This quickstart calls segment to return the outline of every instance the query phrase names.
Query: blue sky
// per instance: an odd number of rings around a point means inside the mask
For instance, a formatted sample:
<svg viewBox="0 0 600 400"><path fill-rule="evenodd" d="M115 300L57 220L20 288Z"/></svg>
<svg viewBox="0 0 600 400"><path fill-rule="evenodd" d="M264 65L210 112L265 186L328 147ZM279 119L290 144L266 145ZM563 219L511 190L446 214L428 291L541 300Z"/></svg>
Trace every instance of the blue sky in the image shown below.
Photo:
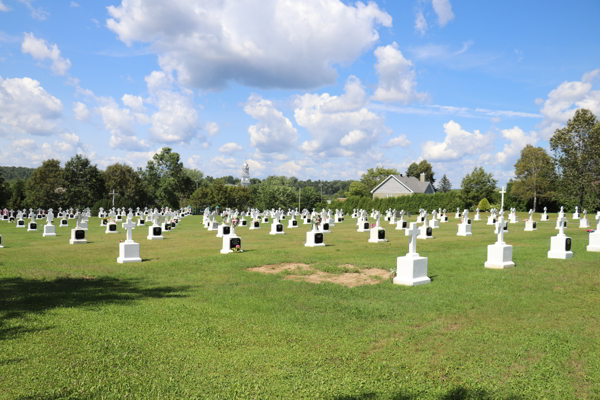
<svg viewBox="0 0 600 400"><path fill-rule="evenodd" d="M238 175L245 159L250 164L251 176L286 175L306 179L359 179L362 172L377 166L394 167L403 173L411 162L426 159L432 163L438 180L446 173L456 188L464 175L481 165L503 184L512 177L519 152L527 143L548 148L548 138L582 106L600 115L600 30L596 20L600 13L600 1L549 2L545 1L461 2L448 0L384 1L363 3L333 0L259 1L220 1L160 0L82 1L0 0L0 165L34 167L50 157L64 161L81 152L102 168L116 162L143 167L157 150L167 145L181 154L184 164L213 176Z"/></svg>

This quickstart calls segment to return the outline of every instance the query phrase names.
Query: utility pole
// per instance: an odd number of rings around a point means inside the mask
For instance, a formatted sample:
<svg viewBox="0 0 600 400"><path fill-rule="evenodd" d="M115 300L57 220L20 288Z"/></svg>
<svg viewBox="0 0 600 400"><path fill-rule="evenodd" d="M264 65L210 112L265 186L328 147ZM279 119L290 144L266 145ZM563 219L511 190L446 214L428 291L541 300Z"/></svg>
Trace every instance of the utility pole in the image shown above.
<svg viewBox="0 0 600 400"><path fill-rule="evenodd" d="M114 188L112 192L113 193L110 193L108 194L113 196L112 201L113 208L115 205L115 196L118 195L115 191Z"/></svg>
<svg viewBox="0 0 600 400"><path fill-rule="evenodd" d="M301 188L299 188L299 203L298 212L301 212Z"/></svg>
<svg viewBox="0 0 600 400"><path fill-rule="evenodd" d="M320 187L321 189L321 204L323 201L323 186L321 183Z"/></svg>

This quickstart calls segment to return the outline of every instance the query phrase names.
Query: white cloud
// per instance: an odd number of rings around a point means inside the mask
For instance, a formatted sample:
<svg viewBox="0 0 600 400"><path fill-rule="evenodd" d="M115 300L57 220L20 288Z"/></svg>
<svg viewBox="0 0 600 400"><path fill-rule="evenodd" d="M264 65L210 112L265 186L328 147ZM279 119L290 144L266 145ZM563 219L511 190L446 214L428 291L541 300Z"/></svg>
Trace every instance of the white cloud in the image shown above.
<svg viewBox="0 0 600 400"><path fill-rule="evenodd" d="M600 115L600 90L593 90L592 82L600 75L600 70L598 69L584 74L581 81L564 82L550 92L547 99L543 103L541 110L544 120L538 125L542 138L548 139L554 134L555 130L563 126L574 115L576 110L582 108L588 109L596 115Z"/></svg>
<svg viewBox="0 0 600 400"><path fill-rule="evenodd" d="M87 121L90 119L90 115L89 111L87 107L84 103L78 102L74 102L73 105L73 111L75 115L76 120L81 121Z"/></svg>
<svg viewBox="0 0 600 400"><path fill-rule="evenodd" d="M428 94L425 92L416 92L416 74L414 70L412 61L405 58L395 42L393 44L382 47L378 47L375 51L375 55L377 59L375 66L376 71L379 77L379 83L373 97L376 100L384 102L398 102L406 104L416 101L422 102L428 100Z"/></svg>
<svg viewBox="0 0 600 400"><path fill-rule="evenodd" d="M151 115L151 126L148 131L155 142L167 143L188 142L196 136L200 128L198 115L191 97L188 93L183 94L179 92L174 91L172 86L173 82L172 77L161 71L154 71L145 78L151 97L149 101L158 107L158 111Z"/></svg>
<svg viewBox="0 0 600 400"><path fill-rule="evenodd" d="M230 142L223 145L219 148L219 151L223 153L227 153L243 151L243 147L234 142Z"/></svg>
<svg viewBox="0 0 600 400"><path fill-rule="evenodd" d="M366 151L377 141L377 137L380 133L390 131L384 125L383 118L368 110L358 99L364 99L364 89L356 77L350 77L345 87L345 93L340 96L332 96L327 93L319 94L305 94L296 98L295 118L298 125L306 128L311 137L300 145L300 150L312 156L343 157L353 155L356 150Z"/></svg>
<svg viewBox="0 0 600 400"><path fill-rule="evenodd" d="M204 125L204 129L208 134L209 136L213 137L220 133L220 126L215 122L209 122Z"/></svg>
<svg viewBox="0 0 600 400"><path fill-rule="evenodd" d="M44 8L39 7L37 8L33 7L32 2L35 0L20 0L18 1L26 5L27 7L31 12L31 17L35 19L41 20L45 20L51 14L43 9Z"/></svg>
<svg viewBox="0 0 600 400"><path fill-rule="evenodd" d="M77 134L73 133L72 134L66 133L64 133L60 135L61 137L64 141L73 145L75 145L79 144L80 140L80 138Z"/></svg>
<svg viewBox="0 0 600 400"><path fill-rule="evenodd" d="M291 121L276 109L272 101L264 99L258 95L252 94L245 105L244 110L247 114L260 122L255 125L249 126L248 130L251 146L256 148L262 153L285 152L294 148L297 137L297 131L292 125Z"/></svg>
<svg viewBox="0 0 600 400"><path fill-rule="evenodd" d="M389 139L384 145L380 146L386 148L401 147L406 147L410 145L411 141L404 135L399 135L399 136Z"/></svg>
<svg viewBox="0 0 600 400"><path fill-rule="evenodd" d="M11 8L7 6L0 0L0 12L7 12L11 10Z"/></svg>
<svg viewBox="0 0 600 400"><path fill-rule="evenodd" d="M425 34L428 28L428 24L425 18L422 10L418 10L415 21L415 28L420 34L422 36Z"/></svg>
<svg viewBox="0 0 600 400"><path fill-rule="evenodd" d="M217 169L234 170L238 167L236 160L232 157L228 158L222 155L218 155L220 156L212 157L210 160L212 164L214 164Z"/></svg>
<svg viewBox="0 0 600 400"><path fill-rule="evenodd" d="M63 106L61 101L44 90L39 81L27 77L23 78L4 79L0 77L0 122L0 133L5 132L28 133L34 135L50 135L57 130L56 120L60 118Z"/></svg>
<svg viewBox="0 0 600 400"><path fill-rule="evenodd" d="M111 133L111 137L109 141L109 145L114 148L130 150L140 150L149 147L149 142L139 139L136 135L134 127L134 116L131 110L120 108L113 98L109 98L106 103L97 109L102 117L105 129Z"/></svg>
<svg viewBox="0 0 600 400"><path fill-rule="evenodd" d="M434 10L438 16L438 22L441 27L445 26L448 22L455 18L450 1L451 0L432 0L432 4Z"/></svg>
<svg viewBox="0 0 600 400"><path fill-rule="evenodd" d="M54 45L48 46L45 40L36 38L33 33L24 33L24 39L21 45L21 51L30 55L35 59L42 61L46 59L50 59L52 63L51 68L52 72L58 75L65 75L71 66L71 60L60 57L60 51L55 43Z"/></svg>
<svg viewBox="0 0 600 400"><path fill-rule="evenodd" d="M503 130L502 134L504 138L510 141L510 144L505 144L502 152L497 152L495 158L497 163L505 163L509 162L512 164L517 158L524 147L528 144L534 146L537 142L536 132L530 132L530 134L526 134L522 129L517 126L512 128Z"/></svg>
<svg viewBox="0 0 600 400"><path fill-rule="evenodd" d="M71 7L80 7L80 5L74 1L71 1L70 6Z"/></svg>
<svg viewBox="0 0 600 400"><path fill-rule="evenodd" d="M30 139L20 139L18 140L14 140L12 141L12 145L13 149L18 150L25 150L29 151L34 150L37 148L36 142L34 140Z"/></svg>
<svg viewBox="0 0 600 400"><path fill-rule="evenodd" d="M121 99L122 101L125 106L130 108L134 111L139 112L143 112L144 110L144 101L142 97L140 96L136 96L128 94L124 94Z"/></svg>
<svg viewBox="0 0 600 400"><path fill-rule="evenodd" d="M191 2L187 0L172 0L167 7L162 0L136 0L121 2L120 6L109 6L107 25L127 45L137 42L150 43L149 48L158 54L160 67L166 72L177 71L179 82L186 86L207 89L218 89L227 86L227 81L236 81L244 85L267 88L310 88L334 83L337 75L334 65L351 63L379 40L378 26L391 27L392 17L373 2L350 5L339 0L253 1L238 2L231 0L212 2Z"/></svg>
<svg viewBox="0 0 600 400"><path fill-rule="evenodd" d="M445 138L443 142L428 141L422 144L422 158L431 161L446 161L459 160L466 155L471 155L481 153L492 144L493 136L492 134L483 135L478 129L471 133L462 129L460 125L451 120L448 123L444 124Z"/></svg>

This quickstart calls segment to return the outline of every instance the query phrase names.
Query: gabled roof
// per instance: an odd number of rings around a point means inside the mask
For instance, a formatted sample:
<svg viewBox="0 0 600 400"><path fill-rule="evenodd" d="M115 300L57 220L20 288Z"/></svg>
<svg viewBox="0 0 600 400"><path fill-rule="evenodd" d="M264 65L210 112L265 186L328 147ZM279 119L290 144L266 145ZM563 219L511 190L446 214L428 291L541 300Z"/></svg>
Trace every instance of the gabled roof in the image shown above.
<svg viewBox="0 0 600 400"><path fill-rule="evenodd" d="M430 184L429 181L422 182L418 179L414 177L408 177L401 175L391 175L384 180L369 193L373 193L388 181L391 179L395 179L399 183L412 193L425 193Z"/></svg>

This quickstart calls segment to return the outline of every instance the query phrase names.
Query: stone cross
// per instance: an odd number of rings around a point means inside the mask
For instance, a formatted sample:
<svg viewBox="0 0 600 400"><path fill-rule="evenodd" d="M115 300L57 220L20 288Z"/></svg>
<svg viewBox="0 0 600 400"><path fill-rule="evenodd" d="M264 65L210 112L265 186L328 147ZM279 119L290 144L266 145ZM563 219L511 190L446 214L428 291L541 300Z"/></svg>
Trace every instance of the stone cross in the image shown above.
<svg viewBox="0 0 600 400"><path fill-rule="evenodd" d="M127 222L122 226L126 229L127 229L126 239L126 243L133 243L132 235L132 231L135 227L136 225L133 221L131 216L129 216Z"/></svg>
<svg viewBox="0 0 600 400"><path fill-rule="evenodd" d="M155 210L153 214L152 215L153 226L158 226L158 222L159 216L158 210Z"/></svg>
<svg viewBox="0 0 600 400"><path fill-rule="evenodd" d="M600 231L600 211L596 216L596 221L597 225L596 230L599 231Z"/></svg>
<svg viewBox="0 0 600 400"><path fill-rule="evenodd" d="M115 196L119 195L117 194L119 193L116 193L114 189L113 189L112 193L110 193L108 194L113 196L112 200L112 204L114 208L115 202Z"/></svg>
<svg viewBox="0 0 600 400"><path fill-rule="evenodd" d="M75 215L76 223L76 229L80 229L80 224L82 220L82 216L78 211Z"/></svg>
<svg viewBox="0 0 600 400"><path fill-rule="evenodd" d="M584 215L583 219L587 219L587 211L588 210L584 209L583 214Z"/></svg>
<svg viewBox="0 0 600 400"><path fill-rule="evenodd" d="M576 206L575 209L575 213L578 214L579 213L578 208L578 206Z"/></svg>
<svg viewBox="0 0 600 400"><path fill-rule="evenodd" d="M428 215L427 211L424 211L423 216L423 221L424 225L423 225L426 229L429 225Z"/></svg>
<svg viewBox="0 0 600 400"><path fill-rule="evenodd" d="M468 209L465 209L463 213L463 224L466 225L468 224L468 213L469 213Z"/></svg>
<svg viewBox="0 0 600 400"><path fill-rule="evenodd" d="M544 207L544 215L547 214L547 207Z"/></svg>
<svg viewBox="0 0 600 400"><path fill-rule="evenodd" d="M52 208L51 207L48 211L47 218L47 225L52 225L53 220L54 218L54 216Z"/></svg>
<svg viewBox="0 0 600 400"><path fill-rule="evenodd" d="M36 221L36 216L34 212L33 213L33 209L30 209L29 217L32 222Z"/></svg>
<svg viewBox="0 0 600 400"><path fill-rule="evenodd" d="M559 219L559 232L558 236L564 236L564 222L565 220L564 216L561 215Z"/></svg>
<svg viewBox="0 0 600 400"><path fill-rule="evenodd" d="M374 227L379 228L380 228L380 216L381 216L379 212L376 212L376 226Z"/></svg>
<svg viewBox="0 0 600 400"><path fill-rule="evenodd" d="M110 222L114 222L114 218L116 214L115 214L114 210L110 210L109 214L108 214L110 221Z"/></svg>
<svg viewBox="0 0 600 400"><path fill-rule="evenodd" d="M499 235L498 236L496 244L504 244L504 218L501 214L501 216L496 224L495 234Z"/></svg>
<svg viewBox="0 0 600 400"><path fill-rule="evenodd" d="M503 210L504 202L504 194L506 193L504 185L501 189L500 194L501 192L501 210Z"/></svg>
<svg viewBox="0 0 600 400"><path fill-rule="evenodd" d="M410 228L406 228L405 231L405 236L409 236L410 237L409 242L409 252L408 254L412 256L418 256L418 252L417 254L416 249L417 235L419 234L419 230L416 225L418 224L415 222L411 222L410 224Z"/></svg>
<svg viewBox="0 0 600 400"><path fill-rule="evenodd" d="M533 217L533 209L531 209L529 211L529 215L528 217L531 221Z"/></svg>

